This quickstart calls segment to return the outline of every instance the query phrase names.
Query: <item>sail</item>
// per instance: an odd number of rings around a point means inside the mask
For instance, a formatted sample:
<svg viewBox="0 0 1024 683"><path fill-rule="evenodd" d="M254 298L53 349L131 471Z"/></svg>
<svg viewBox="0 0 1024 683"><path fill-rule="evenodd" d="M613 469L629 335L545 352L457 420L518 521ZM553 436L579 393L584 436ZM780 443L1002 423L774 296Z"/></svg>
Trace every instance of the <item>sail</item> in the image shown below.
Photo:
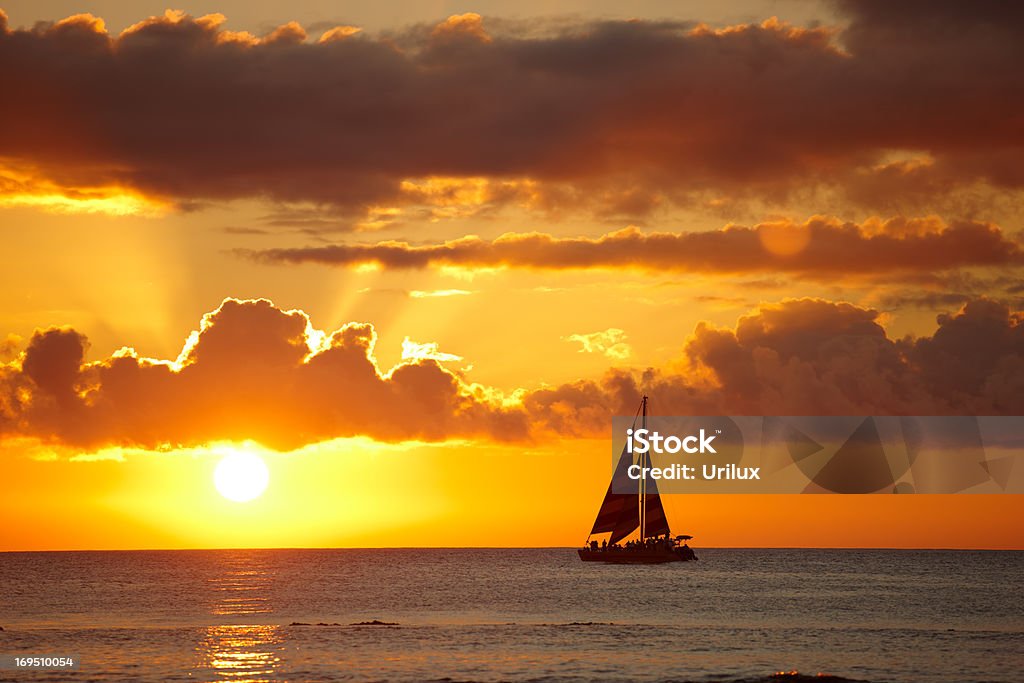
<svg viewBox="0 0 1024 683"><path fill-rule="evenodd" d="M613 544L628 536L640 527L640 501L641 497L640 480L628 477L628 470L634 464L633 457L624 446L605 496L590 534L611 532L608 543ZM668 534L670 529L655 479L646 479L643 498L644 516L644 538ZM640 467L649 467L651 463L649 454L643 454L640 459ZM643 396L641 407L646 428L646 417L647 397Z"/></svg>
<svg viewBox="0 0 1024 683"><path fill-rule="evenodd" d="M628 477L628 469L633 463L632 457L624 447L594 524L591 534L612 532L609 543L614 543L629 535L639 526L639 481Z"/></svg>
<svg viewBox="0 0 1024 683"><path fill-rule="evenodd" d="M655 479L648 479L646 485L646 492L644 506L644 537L660 536L666 534L670 531L666 515L661 501Z"/></svg>

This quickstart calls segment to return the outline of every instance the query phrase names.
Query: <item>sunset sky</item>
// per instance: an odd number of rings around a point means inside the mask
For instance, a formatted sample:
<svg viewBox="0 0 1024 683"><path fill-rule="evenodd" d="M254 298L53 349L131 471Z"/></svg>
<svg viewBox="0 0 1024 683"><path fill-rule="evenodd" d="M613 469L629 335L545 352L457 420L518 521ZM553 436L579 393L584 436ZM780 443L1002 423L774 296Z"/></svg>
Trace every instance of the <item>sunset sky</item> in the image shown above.
<svg viewBox="0 0 1024 683"><path fill-rule="evenodd" d="M632 413L644 391L659 415L1021 415L1024 404L1024 7L1002 2L582 2L240 2L107 2L5 2L0 26L0 550L41 549L326 546L563 546L583 542L608 482L611 416ZM665 496L672 528L710 546L1024 547L1022 496L809 496ZM267 492L247 504L225 500L211 483L219 459L235 451L258 454L271 471Z"/></svg>

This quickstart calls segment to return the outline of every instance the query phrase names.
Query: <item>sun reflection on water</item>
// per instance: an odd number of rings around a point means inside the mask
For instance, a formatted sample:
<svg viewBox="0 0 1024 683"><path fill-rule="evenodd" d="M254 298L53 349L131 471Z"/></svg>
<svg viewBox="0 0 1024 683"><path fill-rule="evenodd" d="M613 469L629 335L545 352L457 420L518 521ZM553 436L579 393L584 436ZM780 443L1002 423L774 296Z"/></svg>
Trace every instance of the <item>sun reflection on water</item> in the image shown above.
<svg viewBox="0 0 1024 683"><path fill-rule="evenodd" d="M284 636L277 624L221 624L208 626L204 631L196 647L199 670L212 681L232 681L236 683L254 683L276 680L284 647ZM218 575L207 580L211 593L210 613L219 617L236 616L243 620L272 612L267 596L271 581L271 574L258 558L246 554L225 558L223 569Z"/></svg>
<svg viewBox="0 0 1024 683"><path fill-rule="evenodd" d="M271 612L267 594L272 578L270 571L256 558L246 555L225 558L224 570L217 576L207 580L213 595L212 614L222 616L238 615L242 616L264 614Z"/></svg>
<svg viewBox="0 0 1024 683"><path fill-rule="evenodd" d="M201 667L212 671L217 677L211 680L230 680L239 683L255 683L276 680L275 673L281 662L279 654L283 649L283 638L277 625L220 625L207 627L203 638L197 646L197 650L201 657Z"/></svg>

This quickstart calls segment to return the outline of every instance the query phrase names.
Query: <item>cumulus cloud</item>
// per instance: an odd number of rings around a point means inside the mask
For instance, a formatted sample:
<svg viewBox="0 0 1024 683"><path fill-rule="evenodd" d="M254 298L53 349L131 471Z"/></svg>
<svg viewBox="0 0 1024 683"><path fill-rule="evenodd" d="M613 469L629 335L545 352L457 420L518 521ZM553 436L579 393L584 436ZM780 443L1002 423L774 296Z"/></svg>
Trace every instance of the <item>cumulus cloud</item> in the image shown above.
<svg viewBox="0 0 1024 683"><path fill-rule="evenodd" d="M430 360L440 362L462 361L462 357L454 354L440 351L439 344L435 342L419 343L412 341L409 337L405 337L402 344L402 361L409 361Z"/></svg>
<svg viewBox="0 0 1024 683"><path fill-rule="evenodd" d="M701 322L685 344L682 373L650 369L641 373L612 370L599 381L584 381L535 392L524 398L529 413L549 428L564 433L601 433L612 414L629 414L644 392L652 396L659 414L699 415L1014 415L1024 412L1024 313L1011 311L1005 304L983 299L970 301L956 313L938 316L935 334L919 338L893 339L887 335L877 310L817 299L800 299L765 305L738 320L734 328L717 328Z"/></svg>
<svg viewBox="0 0 1024 683"><path fill-rule="evenodd" d="M395 241L262 250L238 250L238 254L267 263L316 263L341 266L375 265L399 270L432 266L499 267L545 269L630 268L642 270L715 273L784 272L828 279L845 274L893 273L903 271L933 272L968 266L1024 266L1024 247L994 224L970 221L945 223L935 217L874 219L857 224L817 215L804 222L772 221L749 227L731 224L720 230L697 232L644 232L631 227L594 238L563 238L544 233L509 233L492 240L470 237L435 244L417 245Z"/></svg>
<svg viewBox="0 0 1024 683"><path fill-rule="evenodd" d="M627 336L622 329L614 328L609 328L605 330L587 334L573 334L563 338L567 341L581 343L580 353L599 353L609 358L621 360L631 356L632 350L627 341Z"/></svg>
<svg viewBox="0 0 1024 683"><path fill-rule="evenodd" d="M29 437L86 450L108 446L161 447L251 439L282 450L343 436L364 435L386 441L468 438L515 440L606 434L611 415L632 414L642 393L650 394L660 414L839 415L1011 415L1024 413L1024 314L992 300L972 300L957 312L940 316L932 336L898 339L889 337L876 310L814 298L764 304L728 329L701 323L685 343L679 371L611 369L604 377L519 393L514 400L491 388L470 384L440 363L459 358L441 351L435 343L403 343L403 361L385 373L377 366L373 353L376 336L371 325L351 322L328 334L316 330L304 312L280 310L267 300L228 300L206 316L175 361L146 360L127 348L99 361L86 362L87 338L73 329L38 330L16 361L0 365L0 437Z"/></svg>
<svg viewBox="0 0 1024 683"><path fill-rule="evenodd" d="M849 187L864 204L889 203L894 196L937 198L981 182L1000 189L1024 187L1023 136L1017 113L1024 104L1024 23L1014 2L949 2L842 2L846 29L797 28L773 20L716 30L690 22L500 23L469 13L438 23L374 36L343 25L313 36L293 21L262 36L224 30L224 16L193 17L177 12L147 19L117 35L109 34L101 20L86 14L16 30L0 14L0 65L5 75L1 158L36 176L68 188L98 185L182 201L256 196L361 209L409 201L430 178L490 178L498 194L543 204L598 199L613 210L642 211L691 191L775 198L811 186Z"/></svg>
<svg viewBox="0 0 1024 683"><path fill-rule="evenodd" d="M22 340L18 335L8 334L6 336L0 339L0 363L9 360L15 356L18 348L22 341Z"/></svg>
<svg viewBox="0 0 1024 683"><path fill-rule="evenodd" d="M228 300L205 317L174 362L143 358L127 348L97 362L84 362L87 339L72 329L52 329L35 333L16 366L6 366L0 379L0 423L10 432L87 448L109 445L163 446L190 445L222 439L253 439L277 448L291 448L340 436L366 434L382 440L437 439L458 435L505 439L524 438L528 429L523 415L476 397L471 388L437 361L458 358L438 351L436 344L417 345L408 359L386 372L377 367L373 354L376 334L371 325L350 323L328 334L315 329L304 312L280 310L267 300Z"/></svg>

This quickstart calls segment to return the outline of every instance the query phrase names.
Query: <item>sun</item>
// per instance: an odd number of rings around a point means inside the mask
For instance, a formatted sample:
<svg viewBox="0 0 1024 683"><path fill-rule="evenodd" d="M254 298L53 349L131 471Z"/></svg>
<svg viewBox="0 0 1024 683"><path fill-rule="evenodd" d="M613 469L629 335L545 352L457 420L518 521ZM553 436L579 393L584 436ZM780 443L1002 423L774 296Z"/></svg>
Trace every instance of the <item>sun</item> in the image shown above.
<svg viewBox="0 0 1024 683"><path fill-rule="evenodd" d="M234 451L223 457L216 467L213 476L215 488L226 499L237 502L248 502L260 496L268 486L269 480L269 471L264 461L258 455L244 451Z"/></svg>

